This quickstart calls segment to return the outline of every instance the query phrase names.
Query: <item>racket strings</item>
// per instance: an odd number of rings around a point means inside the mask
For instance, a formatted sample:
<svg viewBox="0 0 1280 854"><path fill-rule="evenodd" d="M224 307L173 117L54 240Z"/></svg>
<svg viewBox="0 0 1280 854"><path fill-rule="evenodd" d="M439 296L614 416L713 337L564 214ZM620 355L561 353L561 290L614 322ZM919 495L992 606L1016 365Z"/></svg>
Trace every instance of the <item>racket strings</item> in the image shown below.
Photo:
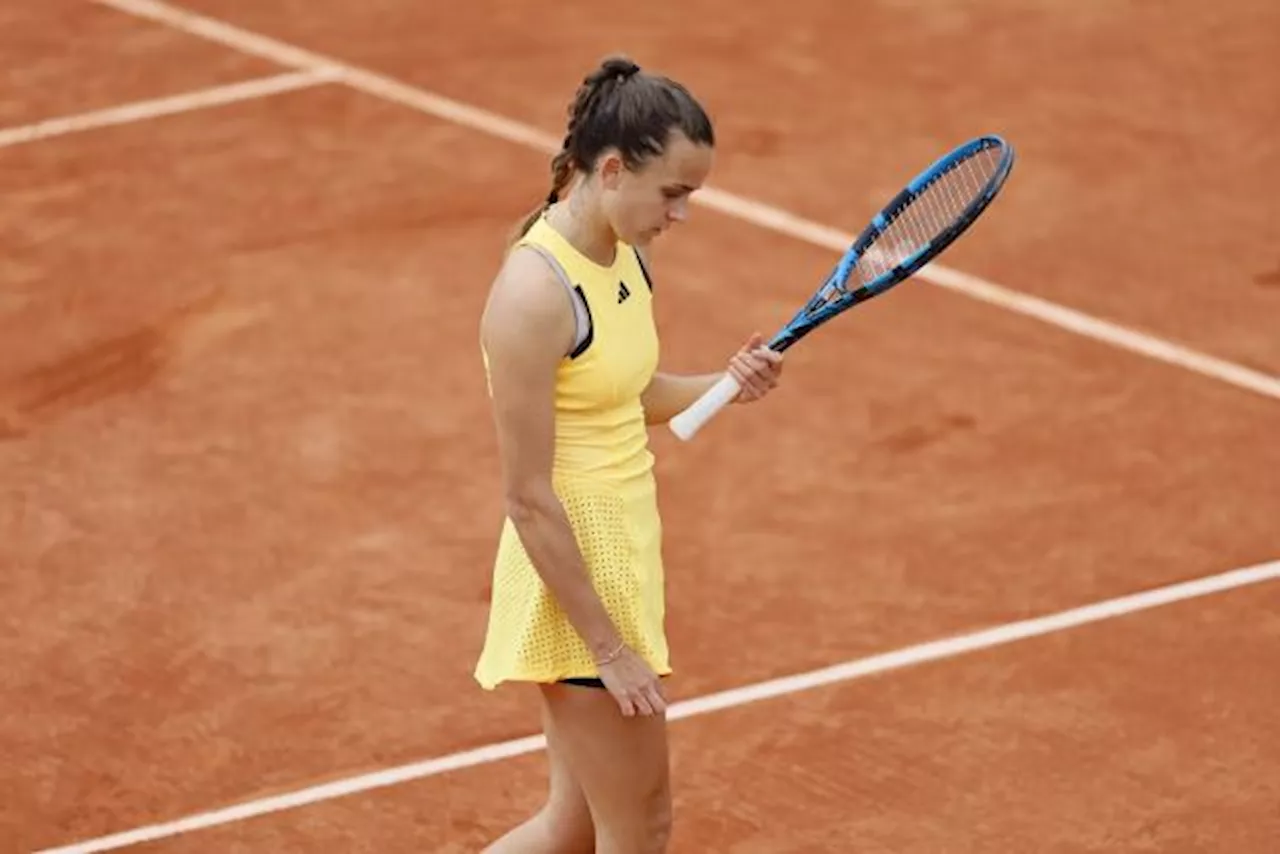
<svg viewBox="0 0 1280 854"><path fill-rule="evenodd" d="M982 195L991 179L999 171L1002 151L996 146L981 150L957 164L922 188L905 206L895 213L884 230L858 260L854 270L855 278L864 285L877 279L897 266L909 261L960 220L970 205Z"/></svg>

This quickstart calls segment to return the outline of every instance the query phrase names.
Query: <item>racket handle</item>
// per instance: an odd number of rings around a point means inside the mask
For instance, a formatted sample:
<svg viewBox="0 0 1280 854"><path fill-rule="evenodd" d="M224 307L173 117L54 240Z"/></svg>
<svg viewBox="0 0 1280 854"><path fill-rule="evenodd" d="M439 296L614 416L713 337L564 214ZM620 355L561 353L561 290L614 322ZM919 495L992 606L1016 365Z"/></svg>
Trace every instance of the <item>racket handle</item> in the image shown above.
<svg viewBox="0 0 1280 854"><path fill-rule="evenodd" d="M685 441L690 439L718 412L739 394L741 387L731 374L727 374L687 408L671 419L668 426L677 437Z"/></svg>

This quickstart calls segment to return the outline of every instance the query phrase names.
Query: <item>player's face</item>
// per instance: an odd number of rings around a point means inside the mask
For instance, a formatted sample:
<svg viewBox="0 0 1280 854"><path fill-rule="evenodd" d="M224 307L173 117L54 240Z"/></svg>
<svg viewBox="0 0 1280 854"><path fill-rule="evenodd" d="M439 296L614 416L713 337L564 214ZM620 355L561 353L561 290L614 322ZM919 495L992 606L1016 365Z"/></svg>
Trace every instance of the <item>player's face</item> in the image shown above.
<svg viewBox="0 0 1280 854"><path fill-rule="evenodd" d="M713 148L693 143L681 133L673 132L663 155L649 159L636 171L627 170L620 162L602 164L602 180L605 188L604 201L606 212L618 238L626 243L643 246L673 225L687 219L690 194L702 186L711 170L713 159Z"/></svg>

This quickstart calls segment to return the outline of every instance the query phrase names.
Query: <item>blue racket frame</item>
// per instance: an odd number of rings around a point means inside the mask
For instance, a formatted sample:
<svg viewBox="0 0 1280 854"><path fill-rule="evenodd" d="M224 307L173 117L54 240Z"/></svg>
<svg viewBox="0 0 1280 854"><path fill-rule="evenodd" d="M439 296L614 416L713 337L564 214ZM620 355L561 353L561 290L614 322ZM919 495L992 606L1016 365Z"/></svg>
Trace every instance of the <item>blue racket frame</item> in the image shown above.
<svg viewBox="0 0 1280 854"><path fill-rule="evenodd" d="M1015 158L1014 149L999 135L984 135L968 141L937 160L915 178L873 217L811 299L774 337L766 346L778 352L784 351L831 318L886 291L908 278L952 243L982 214L1001 189L1012 169ZM1002 156L996 170L981 192L952 224L932 239L926 246L871 281L851 290L845 285L856 264L879 235L883 234L895 217L924 189L953 166L984 150L1001 148Z"/></svg>

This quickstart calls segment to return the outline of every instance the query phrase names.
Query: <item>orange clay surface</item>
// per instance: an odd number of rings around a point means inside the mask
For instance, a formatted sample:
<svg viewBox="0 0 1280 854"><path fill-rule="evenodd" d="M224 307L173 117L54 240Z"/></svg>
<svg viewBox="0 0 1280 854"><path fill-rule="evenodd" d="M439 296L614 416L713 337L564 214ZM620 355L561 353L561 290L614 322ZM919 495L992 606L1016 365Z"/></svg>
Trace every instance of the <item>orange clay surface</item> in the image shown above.
<svg viewBox="0 0 1280 854"><path fill-rule="evenodd" d="M501 509L496 457L477 343L478 313L509 227L546 191L546 156L335 84L0 149L0 852L34 851L537 732L535 700L518 686L486 694L473 683ZM689 83L715 114L720 140L714 185L852 231L907 178L955 142L991 130L1014 140L1021 158L1007 190L945 264L1272 374L1280 373L1280 259L1274 242L1280 6L1241 1L1228 17L1198 4L892 2L668 0L632 5L469 3L196 0L189 8L560 134L572 89L600 57L617 49ZM919 283L858 309L789 352L784 387L764 405L731 410L687 446L656 429L677 700L1280 558L1280 403ZM1125 852L1267 854L1280 834L1278 587L1272 582L982 652L672 723L678 854L794 852ZM291 70L86 1L0 2L0 128ZM536 753L136 846L143 852L473 852L536 807L543 793L543 757ZM772 332L830 268L832 253L698 207L691 222L654 247L665 369L715 371L751 331Z"/></svg>

